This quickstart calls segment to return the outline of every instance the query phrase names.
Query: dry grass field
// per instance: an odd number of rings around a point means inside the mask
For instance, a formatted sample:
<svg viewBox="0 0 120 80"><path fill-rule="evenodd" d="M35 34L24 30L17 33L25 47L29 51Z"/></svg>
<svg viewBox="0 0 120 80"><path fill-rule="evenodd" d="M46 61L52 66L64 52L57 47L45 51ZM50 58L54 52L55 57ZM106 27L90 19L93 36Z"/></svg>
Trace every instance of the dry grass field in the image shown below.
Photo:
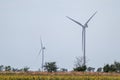
<svg viewBox="0 0 120 80"><path fill-rule="evenodd" d="M1 72L0 75L0 80L120 80L120 74L118 73L103 73L89 72L58 72L54 73L40 72L26 72L28 73L20 72Z"/></svg>

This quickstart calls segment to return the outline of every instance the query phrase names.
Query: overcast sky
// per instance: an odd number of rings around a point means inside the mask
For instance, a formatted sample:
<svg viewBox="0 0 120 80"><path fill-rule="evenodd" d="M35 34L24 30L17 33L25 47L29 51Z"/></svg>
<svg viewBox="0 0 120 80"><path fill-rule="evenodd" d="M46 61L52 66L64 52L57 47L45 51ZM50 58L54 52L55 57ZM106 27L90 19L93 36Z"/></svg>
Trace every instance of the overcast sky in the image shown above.
<svg viewBox="0 0 120 80"><path fill-rule="evenodd" d="M42 36L42 39L44 44L46 48L45 53L45 62L51 62L55 61L60 68L66 68L70 70L72 70L74 66L75 57L82 56L83 56L82 49L82 30L81 26L78 25L66 18L66 16L69 16L78 21L84 24L93 13L97 11L98 12L92 19L89 23L88 26L86 34L87 38L86 43L86 49L87 65L93 67L97 68L102 66L107 63L112 63L115 61L120 61L120 0L0 0L0 64L5 65L9 65L13 67L20 68L27 66L31 68L33 70L39 70L37 69L41 67L41 55L38 56L38 55L40 48L40 36Z"/></svg>

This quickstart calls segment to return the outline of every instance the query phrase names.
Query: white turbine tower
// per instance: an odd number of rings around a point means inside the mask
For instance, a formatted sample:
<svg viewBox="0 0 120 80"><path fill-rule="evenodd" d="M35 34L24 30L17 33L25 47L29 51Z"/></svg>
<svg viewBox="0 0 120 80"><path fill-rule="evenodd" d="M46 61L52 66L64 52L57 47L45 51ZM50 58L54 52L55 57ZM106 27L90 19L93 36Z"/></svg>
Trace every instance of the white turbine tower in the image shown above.
<svg viewBox="0 0 120 80"><path fill-rule="evenodd" d="M43 72L44 62L44 54L45 46L44 46L41 38L40 38L41 50L40 48L39 55L42 54L42 62L41 67Z"/></svg>
<svg viewBox="0 0 120 80"><path fill-rule="evenodd" d="M88 20L83 26L80 22L79 22L67 16L67 18L71 20L76 23L82 27L82 45L83 57L83 62L84 60L83 65L84 67L86 64L86 28L88 28L88 23L97 12L95 12Z"/></svg>

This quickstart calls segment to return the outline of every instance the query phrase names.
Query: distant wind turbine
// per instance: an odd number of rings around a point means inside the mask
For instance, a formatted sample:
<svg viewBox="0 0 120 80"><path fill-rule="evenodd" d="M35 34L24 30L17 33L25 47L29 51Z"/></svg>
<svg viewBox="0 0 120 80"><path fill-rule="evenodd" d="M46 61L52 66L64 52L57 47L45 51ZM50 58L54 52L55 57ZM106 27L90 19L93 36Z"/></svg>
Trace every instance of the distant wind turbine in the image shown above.
<svg viewBox="0 0 120 80"><path fill-rule="evenodd" d="M82 45L83 57L83 62L84 60L83 65L84 67L86 64L86 28L88 28L88 23L93 17L97 12L95 12L87 21L83 26L80 22L79 22L67 16L66 17L76 23L82 27Z"/></svg>
<svg viewBox="0 0 120 80"><path fill-rule="evenodd" d="M42 65L41 63L42 70L43 72L44 62L44 54L45 46L44 46L41 38L40 38L41 50L40 48L39 55L42 54Z"/></svg>

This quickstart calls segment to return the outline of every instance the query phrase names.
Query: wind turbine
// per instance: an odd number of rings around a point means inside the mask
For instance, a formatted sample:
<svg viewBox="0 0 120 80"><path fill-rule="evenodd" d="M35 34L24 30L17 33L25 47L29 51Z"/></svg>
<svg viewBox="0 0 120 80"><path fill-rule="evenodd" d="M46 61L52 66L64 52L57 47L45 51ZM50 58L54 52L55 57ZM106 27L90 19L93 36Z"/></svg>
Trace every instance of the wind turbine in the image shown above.
<svg viewBox="0 0 120 80"><path fill-rule="evenodd" d="M84 67L86 64L86 28L88 28L88 23L93 17L97 12L95 12L87 21L84 25L77 21L67 16L66 17L76 23L82 27L82 45L83 57L83 62L84 60L83 65Z"/></svg>
<svg viewBox="0 0 120 80"><path fill-rule="evenodd" d="M41 63L42 70L43 72L44 62L44 54L45 46L44 46L41 38L40 38L41 50L40 48L39 55L42 54L42 65Z"/></svg>

